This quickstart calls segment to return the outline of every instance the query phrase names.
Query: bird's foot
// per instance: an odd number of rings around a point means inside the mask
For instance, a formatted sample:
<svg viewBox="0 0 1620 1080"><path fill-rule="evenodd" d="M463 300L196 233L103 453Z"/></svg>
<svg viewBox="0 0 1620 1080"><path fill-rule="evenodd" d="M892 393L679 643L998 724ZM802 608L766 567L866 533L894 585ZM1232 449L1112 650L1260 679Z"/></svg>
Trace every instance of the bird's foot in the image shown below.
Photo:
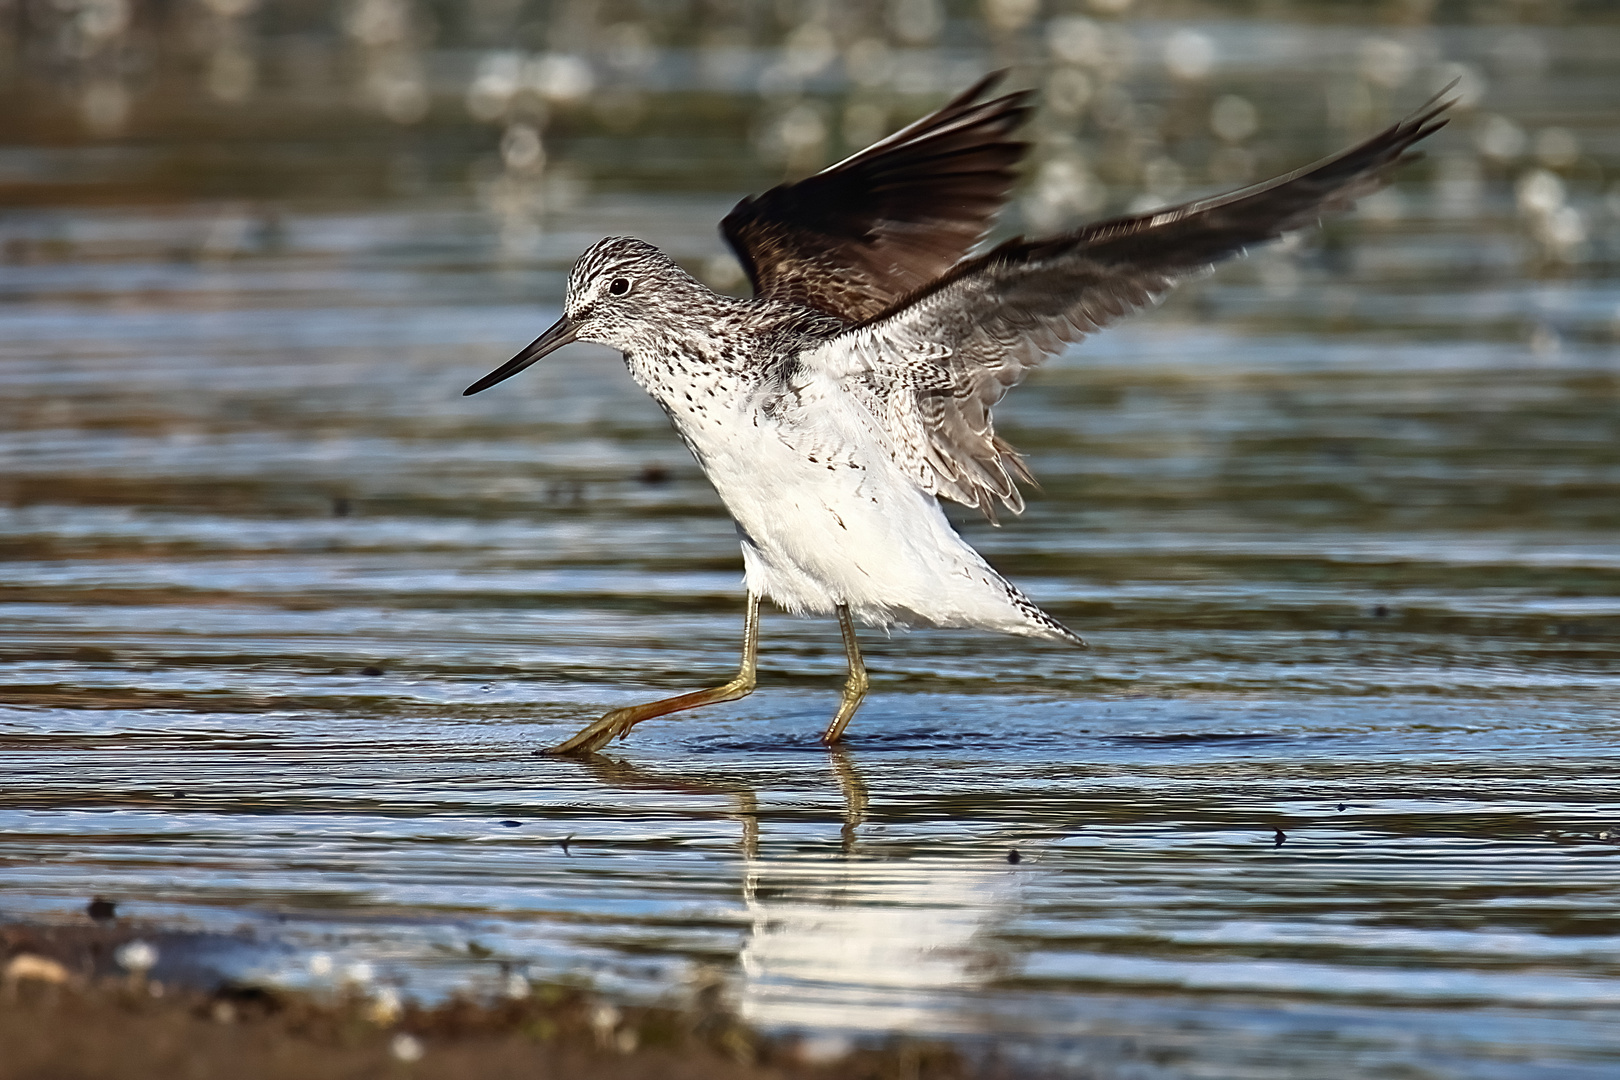
<svg viewBox="0 0 1620 1080"><path fill-rule="evenodd" d="M562 743L544 749L542 753L549 756L586 756L595 754L616 738L623 738L642 717L641 710L635 707L612 710Z"/></svg>
<svg viewBox="0 0 1620 1080"><path fill-rule="evenodd" d="M829 748L838 746L842 743L844 731L865 697L869 687L869 680L864 666L856 659L843 689L839 708L820 738L820 742Z"/></svg>

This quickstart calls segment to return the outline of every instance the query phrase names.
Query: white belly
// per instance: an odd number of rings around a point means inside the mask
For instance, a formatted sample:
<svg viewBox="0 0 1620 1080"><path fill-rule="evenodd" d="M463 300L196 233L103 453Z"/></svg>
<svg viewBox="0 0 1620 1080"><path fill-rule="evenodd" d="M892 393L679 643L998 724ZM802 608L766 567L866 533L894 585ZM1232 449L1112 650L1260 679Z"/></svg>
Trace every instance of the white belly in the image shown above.
<svg viewBox="0 0 1620 1080"><path fill-rule="evenodd" d="M1041 637L1062 637L1066 634L990 567L950 526L936 499L903 475L884 451L856 431L840 430L836 416L818 418L817 430L787 429L741 404L740 414L717 418L671 415L740 528L748 588L794 613L826 614L843 604L869 625L969 626Z"/></svg>

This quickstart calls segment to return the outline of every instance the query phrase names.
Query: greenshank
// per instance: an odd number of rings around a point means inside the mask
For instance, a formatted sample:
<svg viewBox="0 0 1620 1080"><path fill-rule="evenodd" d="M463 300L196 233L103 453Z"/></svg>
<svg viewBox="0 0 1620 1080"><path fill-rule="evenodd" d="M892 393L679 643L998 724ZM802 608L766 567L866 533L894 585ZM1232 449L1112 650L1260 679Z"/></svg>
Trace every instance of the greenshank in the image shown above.
<svg viewBox="0 0 1620 1080"><path fill-rule="evenodd" d="M991 408L1045 358L1163 295L1173 284L1257 245L1302 228L1383 186L1417 143L1445 125L1445 90L1408 118L1324 161L1242 190L1034 240L1015 238L974 256L1014 184L1025 146L1011 137L1029 111L1027 91L984 100L1001 76L988 76L934 113L815 175L744 200L722 221L722 231L753 284L753 299L716 294L646 242L627 237L604 238L583 254L570 272L562 317L513 359L465 390L472 395L506 380L571 341L589 341L622 350L630 375L663 409L736 521L748 590L741 667L724 685L611 711L548 753L592 754L647 719L744 697L755 688L760 604L767 599L791 613L837 616L849 665L840 704L820 740L837 744L869 687L853 623L976 628L1082 645L1082 640L996 572L948 523L941 498L984 512L1023 510L1018 484L1033 479L1020 456L993 428Z"/></svg>

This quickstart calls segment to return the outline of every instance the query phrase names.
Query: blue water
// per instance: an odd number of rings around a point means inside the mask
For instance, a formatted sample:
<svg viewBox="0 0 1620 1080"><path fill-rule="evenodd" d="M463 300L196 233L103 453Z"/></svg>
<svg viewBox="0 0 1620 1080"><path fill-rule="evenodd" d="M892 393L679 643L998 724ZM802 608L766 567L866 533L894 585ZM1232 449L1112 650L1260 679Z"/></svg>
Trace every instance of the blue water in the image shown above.
<svg viewBox="0 0 1620 1080"><path fill-rule="evenodd" d="M472 400L459 393L552 321L567 262L597 235L637 231L699 261L720 250L711 228L736 192L588 191L514 255L500 217L470 194L435 190L411 200L19 208L0 219L15 252L0 281L0 916L72 921L91 895L115 898L124 917L258 942L218 959L231 973L317 986L358 973L422 996L498 988L506 972L587 978L616 995L673 996L715 981L750 1022L863 1037L901 1030L980 1040L1078 1074L1113 1077L1254 1076L1600 1077L1620 1067L1620 407L1618 217L1591 185L1569 187L1589 235L1575 262L1547 263L1515 207L1512 174L1487 172L1480 204L1459 220L1420 171L1400 189L1404 209L1340 224L1350 257L1261 254L1052 362L997 411L1043 483L1020 520L961 525L997 566L1092 643L1090 652L970 632L866 633L874 689L837 754L817 745L844 671L836 625L765 613L760 691L745 701L647 724L596 762L535 756L608 708L729 678L741 635L741 566L730 521L662 417L608 352L579 346ZM1573 82L1542 81L1489 107L1544 104L1607 169L1614 141ZM1347 30L1286 28L1336 57ZM1434 153L1471 153L1469 113Z"/></svg>

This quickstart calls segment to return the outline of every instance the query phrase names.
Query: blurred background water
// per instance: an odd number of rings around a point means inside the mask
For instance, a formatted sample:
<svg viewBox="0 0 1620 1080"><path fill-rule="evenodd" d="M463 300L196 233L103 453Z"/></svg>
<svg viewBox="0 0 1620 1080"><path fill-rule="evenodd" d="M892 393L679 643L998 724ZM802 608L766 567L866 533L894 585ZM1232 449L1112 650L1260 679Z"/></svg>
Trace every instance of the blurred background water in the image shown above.
<svg viewBox="0 0 1620 1080"><path fill-rule="evenodd" d="M0 738L0 915L71 920L98 894L130 914L257 942L215 958L229 971L310 984L353 979L427 995L565 973L625 995L669 996L718 986L751 1021L839 1038L902 1030L980 1041L1085 1076L1603 1077L1620 1065L1620 191L1620 12L1597 2L958 0L557 0L4 0L0 6ZM1041 231L1258 180L1341 148L1459 78L1456 118L1394 186L1316 233L1253 255L1051 363L998 410L1043 483L1020 520L962 527L1013 580L1093 642L1090 653L963 631L867 636L875 689L840 754L816 746L843 670L835 625L766 615L761 691L747 701L644 726L608 760L557 763L532 754L608 708L729 675L741 626L740 562L729 520L659 413L606 351L577 346L485 396L458 395L554 319L567 265L598 236L630 232L661 245L719 289L743 284L713 225L736 198L850 153L999 65L1042 94L1026 176L1000 232Z"/></svg>

